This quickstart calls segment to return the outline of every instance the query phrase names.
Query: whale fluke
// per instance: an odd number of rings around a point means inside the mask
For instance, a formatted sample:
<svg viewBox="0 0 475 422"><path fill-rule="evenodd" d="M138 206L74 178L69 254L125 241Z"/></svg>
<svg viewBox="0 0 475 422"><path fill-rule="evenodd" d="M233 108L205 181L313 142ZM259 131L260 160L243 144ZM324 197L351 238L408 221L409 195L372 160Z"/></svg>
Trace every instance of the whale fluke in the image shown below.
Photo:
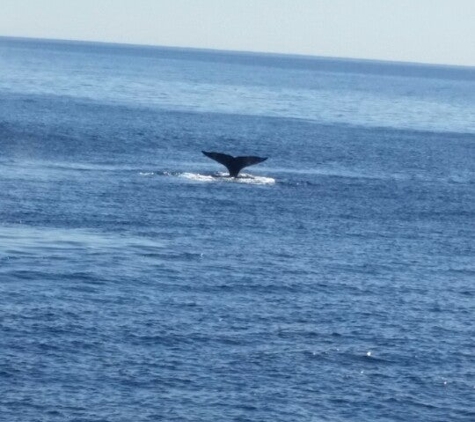
<svg viewBox="0 0 475 422"><path fill-rule="evenodd" d="M237 177L239 173L243 168L260 163L266 160L269 157L246 156L242 156L234 157L230 155L216 152L211 152L201 151L204 155L214 160L223 165L228 169L230 177Z"/></svg>

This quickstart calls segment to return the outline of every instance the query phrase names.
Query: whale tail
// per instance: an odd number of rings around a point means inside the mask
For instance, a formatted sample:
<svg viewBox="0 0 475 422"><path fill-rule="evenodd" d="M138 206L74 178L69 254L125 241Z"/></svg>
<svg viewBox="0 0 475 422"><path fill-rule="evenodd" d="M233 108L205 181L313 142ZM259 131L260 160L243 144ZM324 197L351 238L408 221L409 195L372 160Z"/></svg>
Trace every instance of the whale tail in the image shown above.
<svg viewBox="0 0 475 422"><path fill-rule="evenodd" d="M240 171L244 168L264 161L269 157L246 156L242 156L234 157L230 155L225 154L216 152L211 152L201 151L204 155L214 160L223 165L228 169L230 177L237 177Z"/></svg>

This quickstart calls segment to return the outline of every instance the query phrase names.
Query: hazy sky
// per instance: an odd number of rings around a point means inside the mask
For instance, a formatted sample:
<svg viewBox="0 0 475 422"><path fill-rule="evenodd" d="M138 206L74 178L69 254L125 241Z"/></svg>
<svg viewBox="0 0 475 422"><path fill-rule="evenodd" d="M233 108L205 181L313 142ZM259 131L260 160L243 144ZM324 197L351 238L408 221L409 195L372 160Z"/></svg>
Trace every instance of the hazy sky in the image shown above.
<svg viewBox="0 0 475 422"><path fill-rule="evenodd" d="M1 0L0 35L100 41L126 43L301 54L464 65L475 66L475 0Z"/></svg>

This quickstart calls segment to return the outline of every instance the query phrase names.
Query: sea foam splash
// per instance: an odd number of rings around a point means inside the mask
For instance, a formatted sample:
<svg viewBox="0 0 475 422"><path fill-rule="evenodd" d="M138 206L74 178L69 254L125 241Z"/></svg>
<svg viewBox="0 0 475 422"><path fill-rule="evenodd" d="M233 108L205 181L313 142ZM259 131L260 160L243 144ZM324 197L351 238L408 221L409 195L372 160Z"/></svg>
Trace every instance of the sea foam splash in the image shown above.
<svg viewBox="0 0 475 422"><path fill-rule="evenodd" d="M140 176L148 177L157 176L174 177L184 179L195 182L208 183L216 183L216 182L245 184L258 185L272 185L276 183L276 179L269 177L259 176L243 173L238 178L229 177L227 173L222 172L209 174L186 172L178 172L160 171L156 172L150 171L139 172Z"/></svg>
<svg viewBox="0 0 475 422"><path fill-rule="evenodd" d="M190 180L198 182L215 182L238 183L242 184L263 185L272 185L276 183L275 179L270 177L258 176L247 174L242 174L236 178L230 177L225 173L209 174L205 174L184 172L179 174L178 173L178 177L184 178Z"/></svg>

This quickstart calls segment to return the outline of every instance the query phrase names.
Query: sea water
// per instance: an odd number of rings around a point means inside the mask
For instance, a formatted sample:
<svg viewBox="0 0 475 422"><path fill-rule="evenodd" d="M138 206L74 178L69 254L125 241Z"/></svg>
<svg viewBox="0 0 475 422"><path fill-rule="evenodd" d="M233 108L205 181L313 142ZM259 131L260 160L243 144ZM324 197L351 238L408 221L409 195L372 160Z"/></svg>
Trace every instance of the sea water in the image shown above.
<svg viewBox="0 0 475 422"><path fill-rule="evenodd" d="M0 420L10 421L475 421L475 69L409 64L131 46L0 38ZM202 150L269 157L264 163L244 169L241 179L227 178L225 168L201 154Z"/></svg>

